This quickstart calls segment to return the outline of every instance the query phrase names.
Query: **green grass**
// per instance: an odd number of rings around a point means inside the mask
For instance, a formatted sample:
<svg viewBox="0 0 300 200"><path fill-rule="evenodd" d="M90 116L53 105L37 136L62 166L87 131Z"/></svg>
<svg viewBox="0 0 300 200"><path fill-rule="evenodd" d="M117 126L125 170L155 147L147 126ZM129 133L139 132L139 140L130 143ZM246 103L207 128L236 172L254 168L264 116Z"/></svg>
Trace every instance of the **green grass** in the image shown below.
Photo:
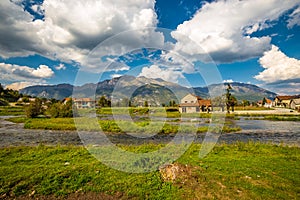
<svg viewBox="0 0 300 200"><path fill-rule="evenodd" d="M76 129L73 118L32 118L34 119L29 119L25 122L24 127L26 129L35 129L54 130L76 130Z"/></svg>
<svg viewBox="0 0 300 200"><path fill-rule="evenodd" d="M186 181L177 180L173 183L163 181L158 171L142 174L135 174L122 172L109 168L102 164L89 154L87 150L81 147L65 146L49 147L45 146L31 147L13 147L0 149L0 196L27 196L35 190L35 195L42 195L46 197L50 195L63 196L74 193L85 193L92 192L112 195L122 193L124 198L143 199L299 199L300 189L300 149L296 147L279 146L267 144L249 143L239 143L230 145L217 145L207 157L200 159L198 156L201 145L192 145L188 150L177 162L191 168L191 174L187 174ZM148 152L158 149L160 145L143 145L141 146L122 146L123 149L133 152Z"/></svg>
<svg viewBox="0 0 300 200"><path fill-rule="evenodd" d="M264 116L254 116L245 118L245 120L262 120L279 121L300 121L300 116L290 115L266 115Z"/></svg>
<svg viewBox="0 0 300 200"><path fill-rule="evenodd" d="M30 120L28 118L24 117L13 117L5 120L15 123L24 123L28 120Z"/></svg>
<svg viewBox="0 0 300 200"><path fill-rule="evenodd" d="M300 121L300 116L278 116L275 115L271 116L264 116L265 121L266 120L279 121Z"/></svg>
<svg viewBox="0 0 300 200"><path fill-rule="evenodd" d="M76 128L73 118L36 118L32 119L24 120L24 118L12 118L11 121L18 121L25 122L24 128L29 129L59 130L76 130L77 127L79 130L89 130L87 131L101 130L108 133L133 133L156 134L170 134L180 132L187 133L196 132L200 133L207 132L208 126L196 128L195 126L191 125L178 125L161 122L151 122L146 121L132 122L117 120L119 121L111 120L99 120L98 123L88 118L75 118L79 121ZM236 132L242 129L239 127L232 127L224 124L223 131L225 133Z"/></svg>
<svg viewBox="0 0 300 200"><path fill-rule="evenodd" d="M234 109L237 110L275 110L272 108L261 107L253 106L244 106L246 107L240 106L235 106Z"/></svg>
<svg viewBox="0 0 300 200"><path fill-rule="evenodd" d="M24 108L25 107L19 106L0 106L0 116L10 116L25 115Z"/></svg>

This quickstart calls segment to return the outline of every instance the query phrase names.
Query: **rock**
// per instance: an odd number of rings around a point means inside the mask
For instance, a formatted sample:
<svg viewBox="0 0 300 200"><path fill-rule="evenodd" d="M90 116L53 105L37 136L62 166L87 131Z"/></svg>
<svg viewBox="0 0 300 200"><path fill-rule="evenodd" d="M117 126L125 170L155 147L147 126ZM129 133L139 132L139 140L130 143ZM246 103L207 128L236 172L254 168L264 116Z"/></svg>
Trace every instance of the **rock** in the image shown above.
<svg viewBox="0 0 300 200"><path fill-rule="evenodd" d="M30 197L34 196L35 192L35 190L34 190L29 194L29 198Z"/></svg>
<svg viewBox="0 0 300 200"><path fill-rule="evenodd" d="M189 166L176 163L172 163L174 164L167 164L160 167L159 169L162 179L166 182L179 182L183 183L192 178L192 167Z"/></svg>
<svg viewBox="0 0 300 200"><path fill-rule="evenodd" d="M169 181L173 182L176 178L178 174L179 168L177 164L170 164L162 166L161 166L159 170L164 181Z"/></svg>

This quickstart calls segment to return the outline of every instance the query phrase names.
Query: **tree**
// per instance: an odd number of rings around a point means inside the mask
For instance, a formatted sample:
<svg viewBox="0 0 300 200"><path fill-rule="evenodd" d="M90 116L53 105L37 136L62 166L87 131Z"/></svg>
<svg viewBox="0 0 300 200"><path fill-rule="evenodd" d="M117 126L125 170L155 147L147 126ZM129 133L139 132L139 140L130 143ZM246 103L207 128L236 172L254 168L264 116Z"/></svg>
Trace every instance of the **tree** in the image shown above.
<svg viewBox="0 0 300 200"><path fill-rule="evenodd" d="M145 101L144 103L144 107L148 107L149 105L148 106L148 101Z"/></svg>
<svg viewBox="0 0 300 200"><path fill-rule="evenodd" d="M244 108L245 110L245 107L250 105L250 102L247 100L242 100L242 105Z"/></svg>
<svg viewBox="0 0 300 200"><path fill-rule="evenodd" d="M48 108L47 112L48 110L48 115L49 113L51 117L54 118L58 118L60 114L60 111L61 103L54 103Z"/></svg>
<svg viewBox="0 0 300 200"><path fill-rule="evenodd" d="M233 96L231 94L230 101L230 106L232 110L233 113L234 111L234 106L237 105L237 99Z"/></svg>
<svg viewBox="0 0 300 200"><path fill-rule="evenodd" d="M176 104L175 100L171 100L169 103L170 108L171 107L175 107L176 105Z"/></svg>
<svg viewBox="0 0 300 200"><path fill-rule="evenodd" d="M72 100L68 101L64 104L60 102L55 103L50 106L47 111L48 111L48 113L52 118L56 118L61 117L61 118L74 117L77 115L77 111L75 107L74 106L74 110L72 106Z"/></svg>
<svg viewBox="0 0 300 200"><path fill-rule="evenodd" d="M262 101L262 106L264 106L267 102L266 98L264 97Z"/></svg>
<svg viewBox="0 0 300 200"><path fill-rule="evenodd" d="M98 102L98 105L101 107L110 107L111 105L111 101L107 99L106 98L105 96L101 96Z"/></svg>
<svg viewBox="0 0 300 200"><path fill-rule="evenodd" d="M4 90L4 89L1 84L0 82L0 96L1 94Z"/></svg>
<svg viewBox="0 0 300 200"><path fill-rule="evenodd" d="M230 84L228 82L226 90L226 105L227 113L230 113L231 99L231 95L230 90L232 90L232 88Z"/></svg>
<svg viewBox="0 0 300 200"><path fill-rule="evenodd" d="M0 106L8 106L10 104L4 99L0 98Z"/></svg>
<svg viewBox="0 0 300 200"><path fill-rule="evenodd" d="M25 112L27 117L30 118L34 118L41 114L43 114L42 103L40 99L36 98L35 101L31 102L29 106L25 108Z"/></svg>
<svg viewBox="0 0 300 200"><path fill-rule="evenodd" d="M237 100L230 92L232 89L231 85L228 82L226 90L226 103L227 113L230 113L230 107L232 111L233 113L234 111L234 107L237 103Z"/></svg>

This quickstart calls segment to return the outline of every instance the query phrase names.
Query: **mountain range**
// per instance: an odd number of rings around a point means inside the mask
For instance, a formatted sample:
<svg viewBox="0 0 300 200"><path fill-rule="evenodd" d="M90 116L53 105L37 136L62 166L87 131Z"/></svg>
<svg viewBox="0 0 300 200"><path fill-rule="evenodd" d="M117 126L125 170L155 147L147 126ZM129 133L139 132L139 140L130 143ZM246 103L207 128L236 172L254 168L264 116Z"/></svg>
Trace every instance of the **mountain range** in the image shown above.
<svg viewBox="0 0 300 200"><path fill-rule="evenodd" d="M168 82L161 79L154 79L143 77L124 76L115 78L97 83L90 83L79 86L74 86L69 84L49 85L39 85L27 87L19 91L27 95L39 97L61 99L72 96L72 94L78 98L83 97L93 97L96 93L96 97L104 95L117 101L127 98L136 103L140 103L146 101L153 105L160 105L164 103L168 104L170 100L174 100L177 102L184 96L189 93L193 93L204 98L209 98L209 91L211 92L224 85L224 83L214 84L204 87L200 87L188 88L175 83ZM254 85L244 83L234 82L230 84L232 88L231 93L239 100L257 101L261 100L265 97L273 100L277 94Z"/></svg>

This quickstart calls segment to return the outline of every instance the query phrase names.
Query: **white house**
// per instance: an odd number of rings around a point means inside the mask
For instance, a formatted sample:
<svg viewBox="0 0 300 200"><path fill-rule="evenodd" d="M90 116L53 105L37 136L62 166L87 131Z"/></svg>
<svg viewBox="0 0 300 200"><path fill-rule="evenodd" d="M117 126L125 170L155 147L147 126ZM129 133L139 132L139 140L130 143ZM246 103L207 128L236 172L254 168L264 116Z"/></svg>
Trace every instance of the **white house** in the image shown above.
<svg viewBox="0 0 300 200"><path fill-rule="evenodd" d="M296 98L298 99L292 99L290 102L290 108L295 110L299 110L300 112L300 98Z"/></svg>
<svg viewBox="0 0 300 200"><path fill-rule="evenodd" d="M195 113L209 111L211 110L211 101L209 100L202 99L201 97L191 94L189 94L187 95L181 99L179 106L179 111L182 113Z"/></svg>
<svg viewBox="0 0 300 200"><path fill-rule="evenodd" d="M75 107L79 109L84 108L95 108L96 106L96 101L91 99L92 98L75 98L77 99L72 99Z"/></svg>

